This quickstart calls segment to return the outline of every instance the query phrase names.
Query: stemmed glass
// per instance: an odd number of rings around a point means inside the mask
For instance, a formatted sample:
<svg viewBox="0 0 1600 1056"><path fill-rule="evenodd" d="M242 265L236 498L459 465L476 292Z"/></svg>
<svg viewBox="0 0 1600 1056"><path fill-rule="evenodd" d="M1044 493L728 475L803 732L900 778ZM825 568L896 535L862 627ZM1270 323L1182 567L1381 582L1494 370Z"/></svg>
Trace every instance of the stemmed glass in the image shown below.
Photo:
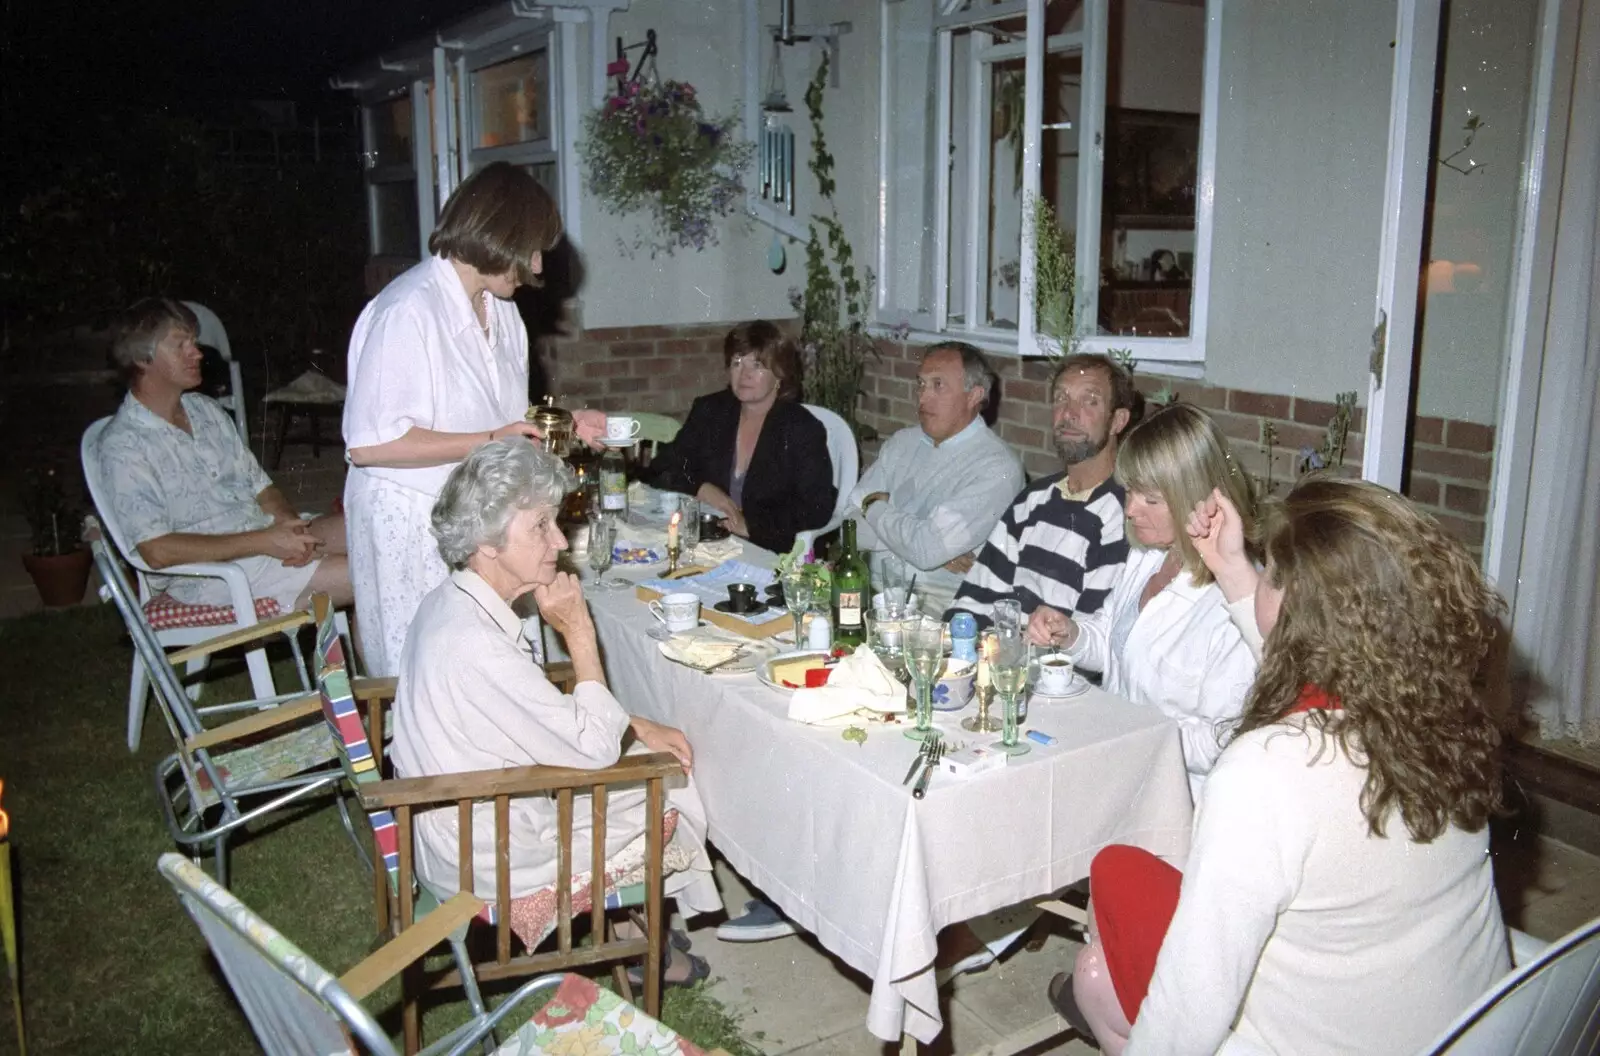
<svg viewBox="0 0 1600 1056"><path fill-rule="evenodd" d="M608 591L621 588L622 584L615 581L607 582L603 581L604 571L612 565L615 537L615 524L609 516L600 515L591 518L589 522L590 529L588 559L589 566L597 573L593 588L598 591Z"/></svg>
<svg viewBox="0 0 1600 1056"><path fill-rule="evenodd" d="M809 611L814 600L814 583L808 571L799 565L785 572L781 579L785 604L793 620L796 650L802 648L803 617Z"/></svg>
<svg viewBox="0 0 1600 1056"><path fill-rule="evenodd" d="M1020 742L1018 712L1020 699L1026 690L1029 671L1030 652L1026 639L1019 634L1002 633L998 637L995 657L991 665L991 679L995 694L1001 698L1002 708L1001 741L993 747L1008 755L1027 754L1031 746Z"/></svg>
<svg viewBox="0 0 1600 1056"><path fill-rule="evenodd" d="M902 623L902 639L904 643L905 658L913 680L916 697L915 725L904 733L909 738L921 741L932 735L932 686L945 665L943 642L944 623L936 619L920 616L909 618Z"/></svg>

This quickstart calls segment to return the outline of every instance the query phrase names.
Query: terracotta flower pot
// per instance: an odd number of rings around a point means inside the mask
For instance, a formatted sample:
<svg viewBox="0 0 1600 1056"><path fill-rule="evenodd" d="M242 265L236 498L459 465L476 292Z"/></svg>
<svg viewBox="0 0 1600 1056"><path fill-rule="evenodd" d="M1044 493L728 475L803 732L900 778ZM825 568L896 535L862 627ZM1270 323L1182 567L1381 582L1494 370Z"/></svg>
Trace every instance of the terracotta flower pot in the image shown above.
<svg viewBox="0 0 1600 1056"><path fill-rule="evenodd" d="M88 549L79 549L60 555L44 555L26 554L22 556L23 563L33 580L44 605L50 608L72 606L81 602L86 590L92 558Z"/></svg>

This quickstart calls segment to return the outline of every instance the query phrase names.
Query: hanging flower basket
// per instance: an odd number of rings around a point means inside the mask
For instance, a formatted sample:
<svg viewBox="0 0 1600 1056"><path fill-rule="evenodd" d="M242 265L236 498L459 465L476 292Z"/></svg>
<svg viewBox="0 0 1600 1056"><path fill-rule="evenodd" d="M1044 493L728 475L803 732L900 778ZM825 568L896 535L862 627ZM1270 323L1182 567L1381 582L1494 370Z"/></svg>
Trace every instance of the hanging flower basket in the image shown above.
<svg viewBox="0 0 1600 1056"><path fill-rule="evenodd" d="M579 148L590 191L611 214L645 213L645 230L632 248L670 254L686 247L698 250L718 242L714 222L737 211L745 192L740 176L751 159L754 146L736 139L737 118L707 116L692 85L683 82L645 83L634 81L585 118L585 137Z"/></svg>

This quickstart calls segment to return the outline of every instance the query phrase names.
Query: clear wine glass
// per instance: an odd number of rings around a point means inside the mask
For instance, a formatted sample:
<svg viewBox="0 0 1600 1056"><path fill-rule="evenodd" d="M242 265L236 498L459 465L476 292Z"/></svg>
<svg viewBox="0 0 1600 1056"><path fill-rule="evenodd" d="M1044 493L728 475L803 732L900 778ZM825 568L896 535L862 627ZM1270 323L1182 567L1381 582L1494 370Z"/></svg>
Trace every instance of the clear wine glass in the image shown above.
<svg viewBox="0 0 1600 1056"><path fill-rule="evenodd" d="M995 694L1001 699L1002 707L1001 741L993 747L1008 755L1026 754L1031 750L1030 746L1020 741L1018 711L1021 698L1026 691L1029 672L1030 652L1027 641L1019 634L1002 633L998 637L995 658L991 666L991 679Z"/></svg>
<svg viewBox="0 0 1600 1056"><path fill-rule="evenodd" d="M593 586L596 591L607 591L617 589L622 585L615 581L607 582L603 580L604 571L612 565L615 539L615 525L610 517L602 515L592 518L589 523L590 531L588 562L592 570L596 571L596 578Z"/></svg>
<svg viewBox="0 0 1600 1056"><path fill-rule="evenodd" d="M781 580L786 608L793 619L796 650L803 647L802 625L804 616L810 609L814 601L814 584L809 572L798 566L784 573Z"/></svg>
<svg viewBox="0 0 1600 1056"><path fill-rule="evenodd" d="M944 625L942 621L927 617L913 617L902 622L902 633L905 651L904 655L913 680L916 697L915 722L913 727L904 732L907 737L916 740L924 740L933 734L931 697L933 684L943 669L946 661L943 648Z"/></svg>

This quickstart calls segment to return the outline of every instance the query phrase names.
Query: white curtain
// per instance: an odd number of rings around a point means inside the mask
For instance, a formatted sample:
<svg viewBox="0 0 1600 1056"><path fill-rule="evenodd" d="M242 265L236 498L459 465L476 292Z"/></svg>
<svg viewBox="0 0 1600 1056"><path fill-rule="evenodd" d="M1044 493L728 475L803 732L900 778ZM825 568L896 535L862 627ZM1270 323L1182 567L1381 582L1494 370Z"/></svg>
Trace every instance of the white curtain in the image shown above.
<svg viewBox="0 0 1600 1056"><path fill-rule="evenodd" d="M1559 192L1555 250L1522 563L1523 573L1512 629L1518 656L1528 678L1528 702L1546 738L1574 738L1587 744L1600 744L1600 464L1600 236L1600 0L1582 2Z"/></svg>

